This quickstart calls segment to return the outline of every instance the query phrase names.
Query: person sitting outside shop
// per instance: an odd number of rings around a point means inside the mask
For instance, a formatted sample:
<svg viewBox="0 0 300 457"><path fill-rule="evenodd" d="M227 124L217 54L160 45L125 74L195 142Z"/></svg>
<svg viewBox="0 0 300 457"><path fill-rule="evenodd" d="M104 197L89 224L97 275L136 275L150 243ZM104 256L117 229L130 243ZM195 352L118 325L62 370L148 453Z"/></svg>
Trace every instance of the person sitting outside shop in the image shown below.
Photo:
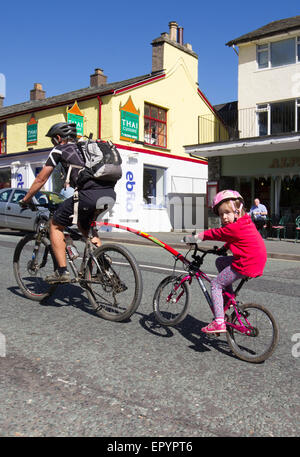
<svg viewBox="0 0 300 457"><path fill-rule="evenodd" d="M250 212L251 217L258 231L261 231L264 227L265 226L268 212L266 207L264 206L266 205L261 204L259 199L255 197L254 201L254 205L251 207Z"/></svg>

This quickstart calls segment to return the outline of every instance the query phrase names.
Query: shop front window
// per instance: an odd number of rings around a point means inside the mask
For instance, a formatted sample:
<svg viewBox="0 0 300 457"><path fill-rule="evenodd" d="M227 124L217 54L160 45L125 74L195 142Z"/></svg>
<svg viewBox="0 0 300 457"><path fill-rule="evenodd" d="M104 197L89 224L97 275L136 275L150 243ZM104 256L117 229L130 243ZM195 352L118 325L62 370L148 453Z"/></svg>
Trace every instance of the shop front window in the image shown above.
<svg viewBox="0 0 300 457"><path fill-rule="evenodd" d="M0 168L0 189L4 188L8 188L11 187L11 169L9 168Z"/></svg>
<svg viewBox="0 0 300 457"><path fill-rule="evenodd" d="M297 174L291 177L287 176L283 179L281 183L280 204L280 211L281 215L285 214L290 216L291 220L294 220L300 213L300 178Z"/></svg>
<svg viewBox="0 0 300 457"><path fill-rule="evenodd" d="M152 105L145 103L144 108L144 139L145 143L162 147L167 148L167 112L165 109Z"/></svg>

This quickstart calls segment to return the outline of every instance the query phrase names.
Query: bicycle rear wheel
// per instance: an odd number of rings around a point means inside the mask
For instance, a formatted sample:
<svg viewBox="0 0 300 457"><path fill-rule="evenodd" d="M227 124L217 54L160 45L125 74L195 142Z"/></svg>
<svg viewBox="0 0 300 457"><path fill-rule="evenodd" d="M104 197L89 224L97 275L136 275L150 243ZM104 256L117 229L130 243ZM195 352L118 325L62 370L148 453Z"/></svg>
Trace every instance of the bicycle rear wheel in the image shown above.
<svg viewBox="0 0 300 457"><path fill-rule="evenodd" d="M269 310L263 306L258 304L246 304L239 306L239 317L244 325L249 328L249 335L242 333L229 325L227 325L227 332L226 334L228 343L234 354L239 358L247 362L258 363L262 362L270 357L274 351L278 342L279 334L278 328L275 319ZM235 310L230 316L228 322L240 326Z"/></svg>
<svg viewBox="0 0 300 457"><path fill-rule="evenodd" d="M190 302L190 290L189 285L186 281L180 284L182 277L168 276L160 283L155 292L153 302L153 308L156 319L163 325L170 326L174 326L183 320L187 315Z"/></svg>
<svg viewBox="0 0 300 457"><path fill-rule="evenodd" d="M50 241L46 238L42 238L38 249L36 243L37 233L31 233L23 237L16 246L13 259L13 271L17 282L24 295L28 298L35 301L42 301L51 295L57 286L58 285L49 285L44 278L53 272L55 268L56 262L50 247Z"/></svg>
<svg viewBox="0 0 300 457"><path fill-rule="evenodd" d="M105 319L112 321L123 321L129 318L136 310L140 303L142 295L142 278L140 270L135 257L123 246L107 244L96 249L93 254L97 261L96 263L91 257L88 263L85 276L88 298L97 315Z"/></svg>

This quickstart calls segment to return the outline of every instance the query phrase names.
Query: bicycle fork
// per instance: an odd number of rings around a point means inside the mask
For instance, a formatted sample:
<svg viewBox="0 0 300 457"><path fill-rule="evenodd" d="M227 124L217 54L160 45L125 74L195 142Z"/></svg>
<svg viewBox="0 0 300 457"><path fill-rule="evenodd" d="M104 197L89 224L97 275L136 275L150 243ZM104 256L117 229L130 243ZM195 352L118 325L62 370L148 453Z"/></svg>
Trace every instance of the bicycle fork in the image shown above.
<svg viewBox="0 0 300 457"><path fill-rule="evenodd" d="M45 248L41 264L39 266L38 262L38 258L40 247L42 243L41 238L38 236L35 242L35 244L33 250L31 259L28 263L27 265L27 269L30 274L36 274L39 269L44 267L47 261L48 251L49 253L49 248L47 245L46 248Z"/></svg>

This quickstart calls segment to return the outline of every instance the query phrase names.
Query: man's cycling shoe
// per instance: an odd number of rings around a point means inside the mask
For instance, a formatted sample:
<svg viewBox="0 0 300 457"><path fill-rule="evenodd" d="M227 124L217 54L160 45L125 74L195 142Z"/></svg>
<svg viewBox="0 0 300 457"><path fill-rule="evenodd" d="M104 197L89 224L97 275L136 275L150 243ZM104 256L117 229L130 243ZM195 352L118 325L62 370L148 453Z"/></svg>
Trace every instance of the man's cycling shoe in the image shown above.
<svg viewBox="0 0 300 457"><path fill-rule="evenodd" d="M45 281L50 284L57 284L70 283L71 281L71 277L69 272L67 271L64 272L60 274L57 269L52 275L50 275L46 276Z"/></svg>

